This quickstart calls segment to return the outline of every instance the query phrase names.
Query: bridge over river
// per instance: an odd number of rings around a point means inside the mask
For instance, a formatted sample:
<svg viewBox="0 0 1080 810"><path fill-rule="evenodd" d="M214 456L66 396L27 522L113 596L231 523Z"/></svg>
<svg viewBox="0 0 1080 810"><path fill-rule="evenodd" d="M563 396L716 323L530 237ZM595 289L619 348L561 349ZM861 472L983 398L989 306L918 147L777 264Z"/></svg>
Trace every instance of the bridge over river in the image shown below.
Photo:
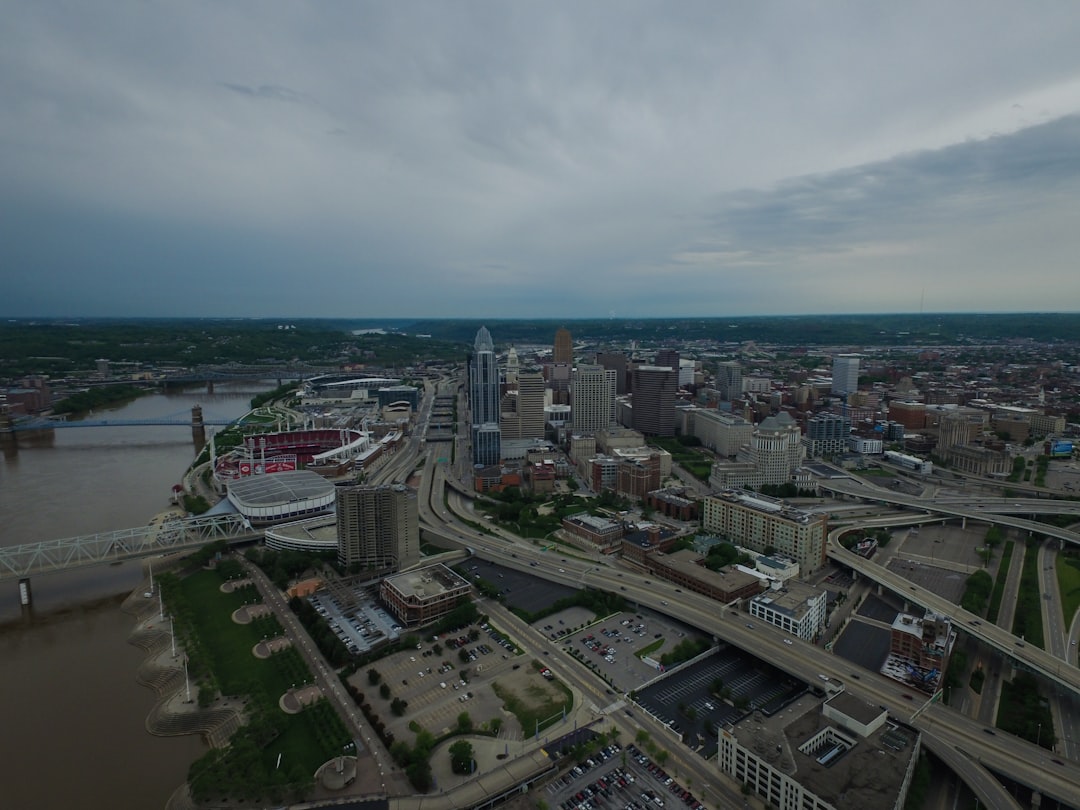
<svg viewBox="0 0 1080 810"><path fill-rule="evenodd" d="M169 520L134 528L20 545L0 549L0 581L18 579L24 584L34 575L126 561L155 555L199 548L207 543L219 540L235 543L253 540L261 536L262 532L253 528L246 518L237 514ZM29 588L27 583L23 589L24 603L28 603Z"/></svg>

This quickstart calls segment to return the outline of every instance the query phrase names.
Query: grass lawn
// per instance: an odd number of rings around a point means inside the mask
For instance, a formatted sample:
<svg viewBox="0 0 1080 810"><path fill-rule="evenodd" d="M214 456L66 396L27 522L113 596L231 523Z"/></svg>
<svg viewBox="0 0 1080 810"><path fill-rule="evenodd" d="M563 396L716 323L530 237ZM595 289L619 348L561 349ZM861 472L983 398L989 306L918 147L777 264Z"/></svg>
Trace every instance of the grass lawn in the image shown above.
<svg viewBox="0 0 1080 810"><path fill-rule="evenodd" d="M539 685L528 686L524 697L502 686L497 682L492 682L492 689L503 702L503 707L516 716L526 736L538 728L542 731L562 719L564 707L567 714L573 709L573 697L570 689L560 682L556 680L551 682L561 696L554 695L549 689Z"/></svg>
<svg viewBox="0 0 1080 810"><path fill-rule="evenodd" d="M1056 572L1062 604L1065 626L1070 628L1073 617L1080 606L1080 557L1058 555L1057 560Z"/></svg>
<svg viewBox="0 0 1080 810"><path fill-rule="evenodd" d="M182 580L182 590L189 604L200 606L195 615L195 624L223 693L230 695L247 695L281 721L282 733L266 747L262 758L266 768L272 768L279 753L283 754L283 761L300 764L305 772L310 773L340 750L349 734L328 703L322 702L296 715L287 715L279 709L278 699L291 687L313 679L306 663L295 649L289 648L266 659L257 659L251 650L276 623L273 619L258 620L249 625L241 625L232 621L231 614L246 601L258 600L257 590L251 588L232 593L221 593L221 577L214 571L200 571Z"/></svg>
<svg viewBox="0 0 1080 810"><path fill-rule="evenodd" d="M646 646L635 651L634 653L639 659L643 659L644 657L649 655L662 647L666 639L662 638L651 643Z"/></svg>

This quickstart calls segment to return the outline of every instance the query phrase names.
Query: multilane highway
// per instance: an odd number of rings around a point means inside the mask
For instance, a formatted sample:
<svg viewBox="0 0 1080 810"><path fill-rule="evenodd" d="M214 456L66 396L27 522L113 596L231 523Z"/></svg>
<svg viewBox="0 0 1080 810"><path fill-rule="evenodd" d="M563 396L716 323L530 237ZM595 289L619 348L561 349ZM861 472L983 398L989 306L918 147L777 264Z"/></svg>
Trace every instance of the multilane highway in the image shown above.
<svg viewBox="0 0 1080 810"><path fill-rule="evenodd" d="M987 807L1018 807L1001 785L979 765L989 767L1062 802L1075 802L1080 769L1074 762L1055 759L1052 753L1009 734L987 732L984 726L938 704L919 704L909 688L873 673L854 674L849 664L803 641L792 645L783 644L785 634L759 623L749 629L742 613L735 616L710 599L682 591L673 585L629 570L620 571L567 557L555 562L550 555L528 544L512 543L477 532L459 522L464 515L449 512L443 498L446 488L444 471L429 454L428 470L419 499L421 525L445 540L480 550L484 557L509 567L574 587L591 587L622 593L651 609L671 615L740 648L750 650L764 660L810 683L820 672L843 683L856 696L887 707L892 715L909 721L923 733L926 745L967 782ZM451 507L459 501L456 493L448 498ZM946 614L956 614L956 607L949 602Z"/></svg>
<svg viewBox="0 0 1080 810"><path fill-rule="evenodd" d="M1051 642L1051 653L1032 645L989 622L985 622L946 599L918 586L901 576L840 546L836 539L843 533L852 530L849 526L832 531L827 553L830 558L916 603L935 612L949 616L969 633L983 642L1077 695L1080 695L1080 669L1068 663L1066 647ZM918 499L856 484L833 481L828 481L830 490L850 496L880 500L909 507L1018 528L1058 538L1063 542L1080 542L1080 536L1071 531L1028 520L993 513L968 506L942 505L936 500ZM920 518L914 515L893 517L876 523L902 524Z"/></svg>

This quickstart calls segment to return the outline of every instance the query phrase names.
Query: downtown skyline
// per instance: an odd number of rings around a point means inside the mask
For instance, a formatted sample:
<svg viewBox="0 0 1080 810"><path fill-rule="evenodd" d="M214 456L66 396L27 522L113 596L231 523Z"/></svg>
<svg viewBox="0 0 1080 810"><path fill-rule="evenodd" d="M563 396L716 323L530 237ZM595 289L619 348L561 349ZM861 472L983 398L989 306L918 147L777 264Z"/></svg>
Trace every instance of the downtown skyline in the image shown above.
<svg viewBox="0 0 1080 810"><path fill-rule="evenodd" d="M898 8L825 4L808 11L793 4L620 3L520 5L489 3L197 5L163 8L109 1L90 8L44 3L10 9L0 39L0 264L6 269L2 317L178 316L428 318L744 316L806 313L1075 311L1079 300L1080 193L1080 11L1070 3L1032 7L1016 3L917 3Z"/></svg>

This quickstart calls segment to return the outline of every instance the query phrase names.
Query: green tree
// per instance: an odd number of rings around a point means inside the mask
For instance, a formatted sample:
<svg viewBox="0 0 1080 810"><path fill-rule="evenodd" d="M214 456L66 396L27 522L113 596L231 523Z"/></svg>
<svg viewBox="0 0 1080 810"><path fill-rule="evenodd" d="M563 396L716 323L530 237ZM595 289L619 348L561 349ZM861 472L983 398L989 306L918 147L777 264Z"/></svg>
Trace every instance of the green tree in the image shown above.
<svg viewBox="0 0 1080 810"><path fill-rule="evenodd" d="M449 747L449 752L453 773L463 775L473 772L474 764L474 753L473 746L467 740L458 740Z"/></svg>

